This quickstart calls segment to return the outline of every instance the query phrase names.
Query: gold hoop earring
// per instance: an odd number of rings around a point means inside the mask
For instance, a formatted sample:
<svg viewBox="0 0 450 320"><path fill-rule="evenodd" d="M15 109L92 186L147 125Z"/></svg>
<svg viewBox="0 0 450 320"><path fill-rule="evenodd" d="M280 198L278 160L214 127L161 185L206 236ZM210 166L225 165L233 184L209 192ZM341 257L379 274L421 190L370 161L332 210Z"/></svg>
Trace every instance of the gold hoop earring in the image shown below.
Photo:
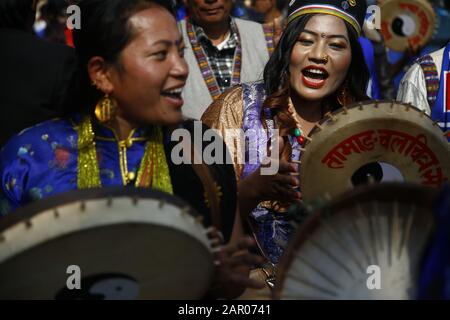
<svg viewBox="0 0 450 320"><path fill-rule="evenodd" d="M338 94L337 97L338 103L343 107L347 106L355 101L351 93L351 91L347 83L346 83Z"/></svg>
<svg viewBox="0 0 450 320"><path fill-rule="evenodd" d="M105 123L111 121L116 115L117 107L114 101L110 98L108 94L105 94L98 102L95 108L95 113L96 117L101 123Z"/></svg>

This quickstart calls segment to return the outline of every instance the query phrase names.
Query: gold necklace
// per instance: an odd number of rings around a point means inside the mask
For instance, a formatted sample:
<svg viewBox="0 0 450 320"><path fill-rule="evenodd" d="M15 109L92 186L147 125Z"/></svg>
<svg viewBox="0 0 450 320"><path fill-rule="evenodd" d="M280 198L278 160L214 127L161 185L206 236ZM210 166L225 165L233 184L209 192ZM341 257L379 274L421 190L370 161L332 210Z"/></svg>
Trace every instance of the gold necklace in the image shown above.
<svg viewBox="0 0 450 320"><path fill-rule="evenodd" d="M137 187L151 187L173 195L173 187L171 181L170 174L163 144L163 134L160 126L156 126L154 132L150 137L146 147L145 152L140 165L135 185ZM82 119L78 129L78 157L77 180L77 189L100 188L101 186L100 171L97 159L95 136L92 126L91 118L87 116Z"/></svg>

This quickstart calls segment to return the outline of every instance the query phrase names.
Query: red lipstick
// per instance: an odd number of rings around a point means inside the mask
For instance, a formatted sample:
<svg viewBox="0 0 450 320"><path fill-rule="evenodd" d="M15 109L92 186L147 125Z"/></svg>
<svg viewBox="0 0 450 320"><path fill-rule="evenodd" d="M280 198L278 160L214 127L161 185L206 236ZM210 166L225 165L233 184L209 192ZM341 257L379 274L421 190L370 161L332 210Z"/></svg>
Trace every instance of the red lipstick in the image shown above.
<svg viewBox="0 0 450 320"><path fill-rule="evenodd" d="M329 75L326 69L323 68L318 66L308 66L302 70L302 81L304 84L306 86L313 89L319 89L323 87L324 86Z"/></svg>

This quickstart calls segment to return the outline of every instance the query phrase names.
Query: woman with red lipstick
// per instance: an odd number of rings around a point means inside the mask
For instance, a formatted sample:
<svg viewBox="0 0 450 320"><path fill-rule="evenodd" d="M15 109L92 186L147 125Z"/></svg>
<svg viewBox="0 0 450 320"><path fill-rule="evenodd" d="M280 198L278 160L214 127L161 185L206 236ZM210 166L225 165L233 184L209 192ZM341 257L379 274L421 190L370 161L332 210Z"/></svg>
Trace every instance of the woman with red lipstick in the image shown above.
<svg viewBox="0 0 450 320"><path fill-rule="evenodd" d="M81 68L79 109L63 118L42 123L25 131L11 139L0 153L0 216L10 213L20 207L49 196L78 189L86 189L113 186L132 186L142 188L154 188L182 198L204 216L205 224L210 225L213 210L221 215L223 236L229 244L218 255L219 264L215 287L210 297L232 297L238 295L246 286L259 288L260 284L247 278L249 266L260 262L261 258L245 251L254 244L252 238L241 238L239 217L236 213L236 184L232 165L215 164L202 168L210 173L209 182L216 187L214 199L204 191L210 191L199 173L189 164L175 165L170 154L176 143L170 141L170 130L177 128L193 131L193 122L183 122L181 108L183 104L181 93L188 75L188 68L183 56L184 45L173 14L166 0L83 0L78 4L83 13L82 28L75 31L74 38Z"/></svg>
<svg viewBox="0 0 450 320"><path fill-rule="evenodd" d="M240 211L244 219L249 219L262 252L269 262L276 264L281 256L288 240L294 229L291 218L287 212L287 207L301 199L297 168L293 162L300 159L300 149L310 131L326 114L354 101L367 99L365 94L369 75L358 39L361 31L366 11L366 1L353 1L331 0L325 1L309 0L290 1L288 24L274 52L265 68L264 82L245 84L232 88L211 105L202 118L205 123L221 132L227 142L226 129L242 129L256 142L259 154L267 154L268 129L274 128L279 129L281 148L278 174L270 176L261 175L261 163L257 161L252 163L247 162L243 165L235 164L238 183L238 194ZM234 152L233 146L228 144L229 151Z"/></svg>

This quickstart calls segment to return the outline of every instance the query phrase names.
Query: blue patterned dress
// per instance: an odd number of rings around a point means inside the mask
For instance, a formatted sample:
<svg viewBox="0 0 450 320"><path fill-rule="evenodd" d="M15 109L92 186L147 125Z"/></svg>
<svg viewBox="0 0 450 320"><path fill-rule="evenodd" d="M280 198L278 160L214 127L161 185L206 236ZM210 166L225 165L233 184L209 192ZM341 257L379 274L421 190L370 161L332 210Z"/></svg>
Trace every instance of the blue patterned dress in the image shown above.
<svg viewBox="0 0 450 320"><path fill-rule="evenodd" d="M58 119L45 122L25 130L12 138L0 151L0 216L12 213L15 209L44 198L77 189L78 145L78 127L81 116L76 116L71 119ZM146 149L149 134L146 128L134 130L125 141L119 141L114 131L107 127L93 121L93 128L102 187L124 186L133 182L129 180L130 174L136 176ZM171 152L177 143L172 141L167 130L164 130L164 147L174 193L195 208L204 218L206 225L211 223L210 210L203 186L200 179L189 164L175 165L171 160ZM221 190L220 207L222 215L221 219L225 238L229 239L234 221L236 209L236 185L234 169L232 165L213 164L208 166ZM178 126L192 133L194 129L193 121L187 121ZM203 130L207 129L204 125Z"/></svg>

